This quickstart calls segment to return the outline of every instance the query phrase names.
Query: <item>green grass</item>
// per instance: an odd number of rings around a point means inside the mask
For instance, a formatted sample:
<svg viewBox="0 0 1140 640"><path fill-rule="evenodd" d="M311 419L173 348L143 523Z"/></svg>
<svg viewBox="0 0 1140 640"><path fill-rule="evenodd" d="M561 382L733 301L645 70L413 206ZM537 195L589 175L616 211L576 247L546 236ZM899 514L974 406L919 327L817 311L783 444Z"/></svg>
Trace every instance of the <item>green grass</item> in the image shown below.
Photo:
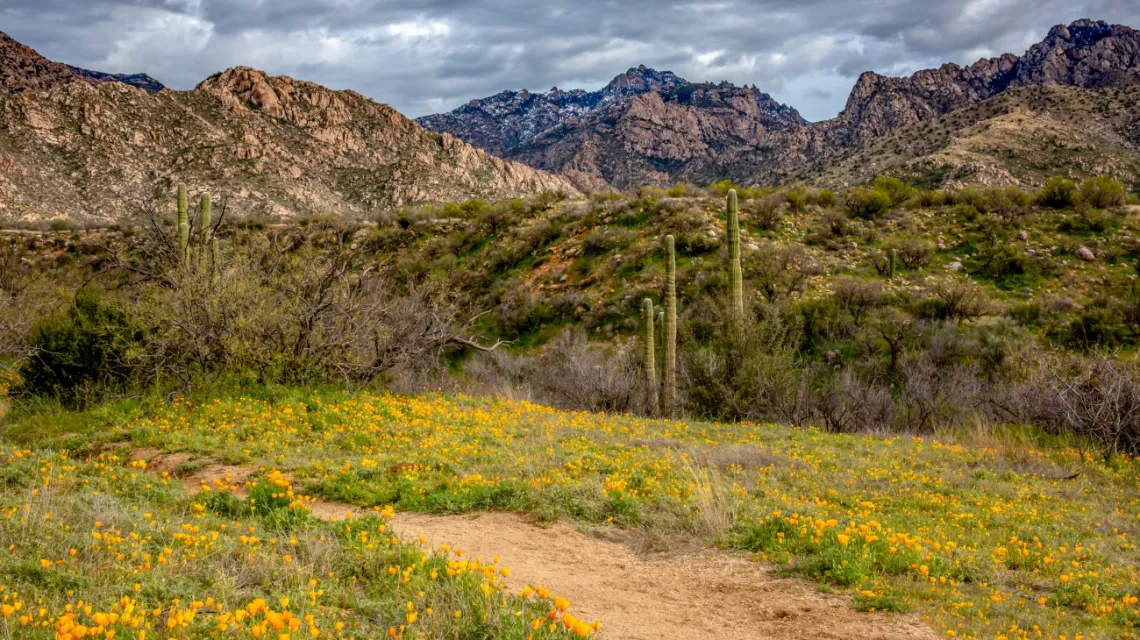
<svg viewBox="0 0 1140 640"><path fill-rule="evenodd" d="M884 611L914 610L945 636L988 637L1039 628L1044 637L1128 637L1140 619L1133 597L1140 593L1140 556L1134 539L1140 535L1140 461L1122 457L1104 463L1041 433L1010 427L948 435L946 439L836 435L770 425L675 422L567 412L503 400L434 396L351 395L331 390L275 389L241 397L205 395L168 404L134 401L65 417L62 428L39 416L9 424L2 437L19 447L65 428L90 440L84 457L121 440L245 466L285 470L303 492L367 508L391 504L398 509L442 513L491 510L528 511L546 519L564 518L585 526L605 525L747 550L786 573L849 592L857 609ZM216 516L233 516L233 504L211 505Z"/></svg>

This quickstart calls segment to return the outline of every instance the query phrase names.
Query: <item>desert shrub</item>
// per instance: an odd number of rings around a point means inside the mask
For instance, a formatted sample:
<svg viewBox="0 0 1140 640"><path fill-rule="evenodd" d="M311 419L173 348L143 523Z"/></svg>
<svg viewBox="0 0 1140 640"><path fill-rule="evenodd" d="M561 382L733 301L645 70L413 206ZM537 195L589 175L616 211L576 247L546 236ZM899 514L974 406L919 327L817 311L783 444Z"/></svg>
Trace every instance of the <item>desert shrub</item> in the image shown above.
<svg viewBox="0 0 1140 640"><path fill-rule="evenodd" d="M947 316L956 321L965 321L977 318L985 314L989 305L988 299L984 291L971 280L959 278L945 278L935 282L931 289L931 295L941 301L945 308Z"/></svg>
<svg viewBox="0 0 1140 640"><path fill-rule="evenodd" d="M829 208L835 205L836 200L836 196L835 192L829 189L820 189L815 197L815 203L822 208Z"/></svg>
<svg viewBox="0 0 1140 640"><path fill-rule="evenodd" d="M1125 202L1126 191L1123 184L1107 175L1101 175L1094 178L1089 178L1083 181L1079 191L1081 201L1096 209L1105 209L1122 206Z"/></svg>
<svg viewBox="0 0 1140 640"><path fill-rule="evenodd" d="M1039 205L1053 209L1064 209L1073 207L1076 203L1079 195L1076 185L1073 181L1061 176L1056 176L1046 180L1042 188L1036 192L1035 199Z"/></svg>
<svg viewBox="0 0 1140 640"><path fill-rule="evenodd" d="M1110 307L1103 303L1098 305L1091 305L1053 333L1055 338L1061 344L1070 349L1086 352L1113 348L1122 344L1124 336L1124 328L1120 319Z"/></svg>
<svg viewBox="0 0 1140 640"><path fill-rule="evenodd" d="M643 413L647 404L642 374L633 353L637 349L617 349L610 345L590 344L582 330L567 330L554 339L548 346L534 370L532 382L536 395L555 406L596 412Z"/></svg>
<svg viewBox="0 0 1140 640"><path fill-rule="evenodd" d="M844 370L813 391L811 399L811 413L814 421L830 433L855 433L859 432L884 433L892 430L895 420L895 403L888 388L862 379L850 370Z"/></svg>
<svg viewBox="0 0 1140 640"><path fill-rule="evenodd" d="M19 371L23 381L17 393L56 397L68 404L94 399L101 393L125 388L131 379L130 351L143 343L143 332L134 326L127 314L101 301L93 293L84 293L75 298L70 308L61 315L44 319L34 327L29 338L29 352Z"/></svg>
<svg viewBox="0 0 1140 640"><path fill-rule="evenodd" d="M850 214L856 217L866 219L873 219L889 209L892 205L891 194L878 189L869 189L855 186L847 191L844 198L845 207Z"/></svg>
<svg viewBox="0 0 1140 640"><path fill-rule="evenodd" d="M1107 459L1119 454L1140 455L1140 379L1135 362L1124 362L1110 356L1098 356L1090 359L1072 357L1044 365L1038 375L1022 392L1029 399L1023 403L1029 421L1044 426L1057 433L1073 433L1090 443Z"/></svg>
<svg viewBox="0 0 1140 640"><path fill-rule="evenodd" d="M783 197L794 214L801 212L808 202L809 196L807 189L804 185L797 183L788 188L783 194Z"/></svg>
<svg viewBox="0 0 1140 640"><path fill-rule="evenodd" d="M632 230L600 226L590 231L583 240L583 249L588 254L602 254L626 248L632 243L637 236Z"/></svg>
<svg viewBox="0 0 1140 640"><path fill-rule="evenodd" d="M836 301L849 315L856 326L861 325L871 311L881 304L883 296L882 287L880 283L852 277L843 277L836 281L833 296Z"/></svg>
<svg viewBox="0 0 1140 640"><path fill-rule="evenodd" d="M725 419L781 419L794 410L798 381L795 338L799 333L798 327L786 322L774 307L765 304L739 322L734 321L725 302L706 299L689 317L681 341L680 363L681 367L680 389L686 409L699 415Z"/></svg>
<svg viewBox="0 0 1140 640"><path fill-rule="evenodd" d="M953 192L950 197L954 205L959 206L965 205L971 208L978 213L989 213L991 205L988 195L981 188L971 185Z"/></svg>
<svg viewBox="0 0 1140 640"><path fill-rule="evenodd" d="M872 188L873 190L882 192L887 194L890 200L890 206L898 206L912 197L915 191L914 188L897 178L891 177L878 177L873 181Z"/></svg>
<svg viewBox="0 0 1140 640"><path fill-rule="evenodd" d="M945 191L935 189L933 190L921 190L917 191L912 201L916 206L924 208L931 208L945 206L947 203L948 197Z"/></svg>
<svg viewBox="0 0 1140 640"><path fill-rule="evenodd" d="M820 271L820 268L801 245L783 245L771 242L763 242L756 250L744 257L742 266L745 276L768 303L775 303L802 293L809 279Z"/></svg>
<svg viewBox="0 0 1140 640"><path fill-rule="evenodd" d="M768 197L751 200L745 205L744 210L752 221L762 230L774 230L778 228L783 214L783 206L786 199L776 194ZM799 211L794 206L793 210Z"/></svg>
<svg viewBox="0 0 1140 640"><path fill-rule="evenodd" d="M933 242L912 236L902 236L888 242L886 249L895 251L898 259L907 269L915 269L927 266L935 253L936 247Z"/></svg>
<svg viewBox="0 0 1140 640"><path fill-rule="evenodd" d="M1000 217L1007 225L1014 226L1018 225L1027 208L1031 203L1031 198L1026 192L1015 186L1007 186L1001 187L995 186L987 189L985 193L990 205L990 212Z"/></svg>

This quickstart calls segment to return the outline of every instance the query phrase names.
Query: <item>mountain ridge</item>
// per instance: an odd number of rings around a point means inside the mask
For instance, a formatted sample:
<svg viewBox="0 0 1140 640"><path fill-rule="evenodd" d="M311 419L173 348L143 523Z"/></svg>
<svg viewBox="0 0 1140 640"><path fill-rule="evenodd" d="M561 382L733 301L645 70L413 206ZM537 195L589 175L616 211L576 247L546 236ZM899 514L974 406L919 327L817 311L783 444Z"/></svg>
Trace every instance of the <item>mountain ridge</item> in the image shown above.
<svg viewBox="0 0 1140 640"><path fill-rule="evenodd" d="M485 109L477 117L463 108L419 119L428 128L445 130L480 147L544 170L567 173L580 184L627 186L644 183L665 184L683 180L707 182L728 178L743 184L782 182L797 174L798 169L865 146L891 132L977 104L1015 86L1057 84L1089 89L1140 83L1140 33L1130 27L1085 19L1051 28L1046 36L1020 56L1008 53L963 66L951 62L904 77L887 77L868 70L857 78L842 112L830 120L807 124L790 106L764 103L769 96L756 90L757 113L741 110L735 86L680 82L671 86L651 87L554 123L521 143L503 144L493 135L499 124ZM692 87L700 102L685 105L671 95L678 87ZM518 123L511 121L506 128L513 130Z"/></svg>
<svg viewBox="0 0 1140 640"><path fill-rule="evenodd" d="M526 196L549 190L577 193L572 184L563 178L496 157L448 135L429 132L391 108L351 91L334 91L313 83L265 73L248 67L237 67L212 75L190 91L163 90L154 94L121 82L95 82L10 40L0 50L0 71L8 89L0 99L0 219L112 221L156 201L168 205L175 182L186 182L194 192L209 191L240 214L285 217L342 213L363 216L405 205L480 197L490 199Z"/></svg>

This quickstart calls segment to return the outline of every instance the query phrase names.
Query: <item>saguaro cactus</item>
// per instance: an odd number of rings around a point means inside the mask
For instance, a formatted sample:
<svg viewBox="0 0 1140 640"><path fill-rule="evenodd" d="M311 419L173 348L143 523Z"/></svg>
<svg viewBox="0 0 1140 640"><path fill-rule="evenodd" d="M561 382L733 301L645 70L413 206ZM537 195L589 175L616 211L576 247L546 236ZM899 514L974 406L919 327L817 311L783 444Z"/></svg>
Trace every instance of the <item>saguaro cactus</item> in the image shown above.
<svg viewBox="0 0 1140 640"><path fill-rule="evenodd" d="M665 348L665 360L663 369L664 397L664 415L669 418L674 418L676 399L677 312L675 245L673 235L667 235L665 239L667 265L666 269Z"/></svg>
<svg viewBox="0 0 1140 640"><path fill-rule="evenodd" d="M729 189L727 196L727 238L729 253L729 281L734 319L738 323L742 320L744 313L743 280L741 261L741 244L737 194L735 189Z"/></svg>
<svg viewBox="0 0 1140 640"><path fill-rule="evenodd" d="M644 330L643 341L648 402L651 413L655 416L659 411L659 398L656 374L654 329L655 317L652 300L646 297L643 301L643 326Z"/></svg>
<svg viewBox="0 0 1140 640"><path fill-rule="evenodd" d="M211 239L210 246L210 268L212 269L214 277L217 278L220 272L221 267L219 239L216 236Z"/></svg>
<svg viewBox="0 0 1140 640"><path fill-rule="evenodd" d="M207 236L211 222L211 199L209 194L203 193L200 197L200 216L199 243L201 247L200 251L204 253L207 243Z"/></svg>
<svg viewBox="0 0 1140 640"><path fill-rule="evenodd" d="M178 240L179 260L186 261L188 257L189 235L188 200L186 187L184 183L179 183L177 194L178 230Z"/></svg>

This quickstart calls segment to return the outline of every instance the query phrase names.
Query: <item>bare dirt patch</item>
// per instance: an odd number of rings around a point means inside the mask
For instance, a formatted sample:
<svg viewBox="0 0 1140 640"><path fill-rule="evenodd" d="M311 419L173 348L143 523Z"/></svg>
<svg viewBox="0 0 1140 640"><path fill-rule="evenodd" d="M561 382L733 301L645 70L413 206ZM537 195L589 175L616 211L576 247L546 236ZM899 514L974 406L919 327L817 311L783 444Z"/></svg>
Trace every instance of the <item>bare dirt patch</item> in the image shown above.
<svg viewBox="0 0 1140 640"><path fill-rule="evenodd" d="M796 581L775 577L768 569L737 554L709 551L641 557L624 545L590 537L562 522L542 528L515 514L496 513L471 516L437 516L401 513L393 520L393 529L407 537L425 536L433 545L446 544L465 550L465 557L500 558L501 565L513 569L507 583L513 588L539 584L570 600L576 615L587 620L602 619L601 638L637 640L672 640L707 638L721 640L796 639L932 639L938 636L915 616L860 613L850 609L848 596L825 596Z"/></svg>

